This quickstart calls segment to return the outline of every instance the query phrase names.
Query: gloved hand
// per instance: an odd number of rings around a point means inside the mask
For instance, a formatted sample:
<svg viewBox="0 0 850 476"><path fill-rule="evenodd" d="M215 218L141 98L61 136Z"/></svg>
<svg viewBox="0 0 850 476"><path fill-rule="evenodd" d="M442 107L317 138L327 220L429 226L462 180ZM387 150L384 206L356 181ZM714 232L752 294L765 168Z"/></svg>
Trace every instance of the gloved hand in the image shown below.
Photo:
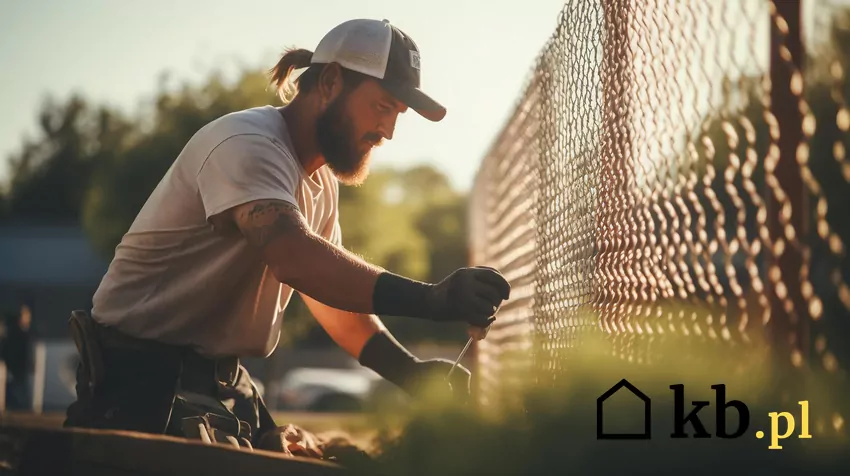
<svg viewBox="0 0 850 476"><path fill-rule="evenodd" d="M399 383L402 389L409 395L414 398L430 396L451 398L456 403L465 404L470 398L471 371L459 364L456 366L449 380L445 380L454 362L443 359L420 360L403 378Z"/></svg>
<svg viewBox="0 0 850 476"><path fill-rule="evenodd" d="M429 314L439 321L461 321L477 327L485 328L495 321L495 315L504 300L509 299L511 287L507 280L496 269L480 266L468 268L460 268L433 286L428 300Z"/></svg>

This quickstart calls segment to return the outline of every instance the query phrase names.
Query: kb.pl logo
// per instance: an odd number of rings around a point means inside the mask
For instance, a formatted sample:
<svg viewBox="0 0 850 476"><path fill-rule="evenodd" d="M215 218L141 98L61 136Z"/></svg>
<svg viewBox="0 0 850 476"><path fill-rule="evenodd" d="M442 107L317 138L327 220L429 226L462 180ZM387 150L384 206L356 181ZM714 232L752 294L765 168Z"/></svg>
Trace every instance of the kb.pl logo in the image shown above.
<svg viewBox="0 0 850 476"><path fill-rule="evenodd" d="M623 379L603 394L597 400L597 439L631 440L652 438L651 423L652 411L650 398L627 380ZM604 431L604 402L610 397L621 390L629 392L643 403L643 431L636 433L612 433ZM669 437L676 439L692 437L697 438L709 438L713 436L707 431L700 417L705 417L707 412L700 413L712 404L708 401L693 401L686 405L685 388L683 384L670 385L674 398L673 427ZM726 388L724 384L711 385L715 393L715 437L727 439L740 438L746 434L750 425L750 411L747 405L739 400L727 401ZM794 414L788 411L768 412L770 423L770 442L769 449L779 450L783 448L778 442L793 436L797 422ZM798 401L800 424L798 438L805 439L813 438L809 432L809 401ZM728 428L726 418L727 412L736 411L738 418L738 425L734 428ZM765 437L764 431L759 430L755 432L756 438L761 439ZM780 434L780 421L784 421L785 431ZM689 425L693 431L689 433L685 428Z"/></svg>

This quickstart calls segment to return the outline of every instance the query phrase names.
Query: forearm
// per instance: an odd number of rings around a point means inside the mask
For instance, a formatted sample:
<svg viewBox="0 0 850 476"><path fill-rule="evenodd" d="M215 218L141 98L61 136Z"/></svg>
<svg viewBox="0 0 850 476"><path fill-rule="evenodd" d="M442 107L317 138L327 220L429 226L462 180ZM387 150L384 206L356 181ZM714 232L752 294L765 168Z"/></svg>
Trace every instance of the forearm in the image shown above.
<svg viewBox="0 0 850 476"><path fill-rule="evenodd" d="M317 235L304 233L291 236L281 240L278 246L269 249L266 254L273 272L278 279L303 294L334 308L358 314L371 314L375 312L373 297L376 281L384 269L366 262L347 250L337 247Z"/></svg>
<svg viewBox="0 0 850 476"><path fill-rule="evenodd" d="M403 385L407 376L415 372L414 367L420 360L404 348L392 335L376 315L351 313L330 307L302 293L302 298L314 317L337 345L354 358L363 366L369 368L388 380L398 385Z"/></svg>
<svg viewBox="0 0 850 476"><path fill-rule="evenodd" d="M367 341L377 332L386 331L385 326L377 316L373 314L354 313L332 308L304 294L300 294L311 313L335 343L353 358L358 359Z"/></svg>
<svg viewBox="0 0 850 476"><path fill-rule="evenodd" d="M422 361L401 345L388 330L384 329L375 333L366 340L357 358L360 364L374 371L385 379L403 388L407 388L407 383L418 374L418 366Z"/></svg>

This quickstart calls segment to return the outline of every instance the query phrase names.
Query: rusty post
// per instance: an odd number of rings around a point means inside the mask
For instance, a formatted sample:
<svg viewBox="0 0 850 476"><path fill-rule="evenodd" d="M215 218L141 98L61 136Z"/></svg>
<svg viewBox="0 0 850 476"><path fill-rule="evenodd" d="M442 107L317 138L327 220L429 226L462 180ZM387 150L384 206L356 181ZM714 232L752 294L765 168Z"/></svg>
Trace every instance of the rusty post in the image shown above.
<svg viewBox="0 0 850 476"><path fill-rule="evenodd" d="M771 81L771 109L778 123L780 137L778 141L779 157L774 173L778 183L784 192L791 209L790 224L793 228L797 239L803 245L808 231L808 199L796 157L798 147L802 139L802 115L798 102L800 91L794 91L802 79L804 56L801 31L801 0L782 0L773 2L776 16L771 23L770 77ZM788 241L784 225L779 218L782 204L768 188L768 225L770 233L774 240L781 237L785 242L785 250L776 262L781 272L788 294L794 305L793 312L787 312L774 290L770 288L771 310L770 335L771 343L784 363L789 363L795 350L799 352L803 363L807 361L809 349L808 337L808 306L801 293L801 272L803 261L802 251Z"/></svg>

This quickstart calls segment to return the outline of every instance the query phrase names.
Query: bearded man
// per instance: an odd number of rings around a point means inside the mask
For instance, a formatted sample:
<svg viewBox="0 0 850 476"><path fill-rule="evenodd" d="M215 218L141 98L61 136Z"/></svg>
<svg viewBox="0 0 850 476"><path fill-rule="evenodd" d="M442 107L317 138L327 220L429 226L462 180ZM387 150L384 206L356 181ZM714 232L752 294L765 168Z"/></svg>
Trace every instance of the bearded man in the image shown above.
<svg viewBox="0 0 850 476"><path fill-rule="evenodd" d="M447 110L420 89L420 51L412 39L387 21L360 19L342 23L326 34L313 52L299 48L287 51L270 73L285 105L259 107L230 113L209 123L194 134L150 196L117 247L110 266L94 296L92 312L74 311L70 324L81 358L77 380L77 400L68 409L65 426L130 430L255 445L276 426L239 358L270 356L279 341L283 313L294 291L298 292L317 321L340 347L362 364L414 396L436 375L445 377L452 365L448 360L421 360L400 345L378 318L378 314L469 324L471 330L488 328L503 301L509 298L510 285L498 271L484 267L460 268L437 283L418 282L367 262L343 248L338 205L339 185L359 185L367 178L370 152L394 134L397 117L409 109L434 123L443 119ZM468 396L470 371L460 366L445 387L460 400ZM292 71L305 69L290 88Z"/></svg>

